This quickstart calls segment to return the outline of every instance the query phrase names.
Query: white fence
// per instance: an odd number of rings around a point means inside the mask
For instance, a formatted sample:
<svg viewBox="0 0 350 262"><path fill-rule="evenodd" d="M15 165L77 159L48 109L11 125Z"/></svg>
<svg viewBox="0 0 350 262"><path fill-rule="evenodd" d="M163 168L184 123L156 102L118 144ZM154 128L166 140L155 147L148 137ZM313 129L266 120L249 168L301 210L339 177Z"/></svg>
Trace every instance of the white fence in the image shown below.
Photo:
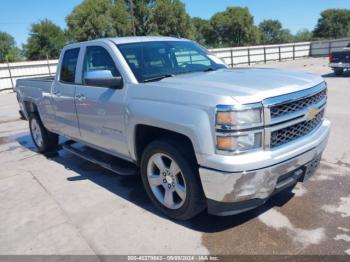
<svg viewBox="0 0 350 262"><path fill-rule="evenodd" d="M209 50L218 57L222 59L227 65L232 66L243 64L251 65L257 63L266 63L270 61L280 61L288 59L294 59L311 56L327 56L330 52L341 50L350 43L350 38L344 38L346 39L329 40L313 42L292 43L288 44L242 47L214 49ZM11 90L14 88L17 79L31 77L55 75L58 60L45 60L43 61L20 62L14 63L6 63L0 64L0 90Z"/></svg>
<svg viewBox="0 0 350 262"><path fill-rule="evenodd" d="M340 39L328 41L316 41L311 43L311 51L310 56L326 56L331 52L342 51L344 47L348 46L350 42L350 38L342 38L344 39Z"/></svg>
<svg viewBox="0 0 350 262"><path fill-rule="evenodd" d="M311 42L305 42L301 43L297 43L274 45L255 46L245 47L239 47L229 48L215 49L209 50L218 57L222 59L227 65L232 66L243 64L248 64L248 65L262 62L266 63L270 61L281 61L287 59L293 59L310 56L310 52Z"/></svg>
<svg viewBox="0 0 350 262"><path fill-rule="evenodd" d="M311 42L292 43L286 44L243 47L239 47L216 49L209 50L218 57L225 61L226 64L232 66L243 64L265 63L272 61L280 61L288 59L294 59L312 56L327 56L331 52L336 51L340 51L350 43L350 38L343 38L345 39L327 40Z"/></svg>
<svg viewBox="0 0 350 262"><path fill-rule="evenodd" d="M8 63L4 63L0 64L0 91L5 90L10 90L14 88L16 84L16 80L21 78L25 78L43 76L47 76L54 75L56 71L56 67L59 60L44 60L42 61L32 61L24 62Z"/></svg>

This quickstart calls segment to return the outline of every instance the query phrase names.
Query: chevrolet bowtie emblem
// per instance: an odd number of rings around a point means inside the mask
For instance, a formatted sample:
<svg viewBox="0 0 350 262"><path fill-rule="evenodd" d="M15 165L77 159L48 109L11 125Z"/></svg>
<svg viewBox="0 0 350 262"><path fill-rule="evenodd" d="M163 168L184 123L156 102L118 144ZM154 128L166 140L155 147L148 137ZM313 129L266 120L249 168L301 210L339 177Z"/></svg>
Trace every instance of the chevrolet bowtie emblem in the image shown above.
<svg viewBox="0 0 350 262"><path fill-rule="evenodd" d="M309 121L313 119L317 114L318 112L318 108L313 107L310 111L306 113L306 117L307 121Z"/></svg>

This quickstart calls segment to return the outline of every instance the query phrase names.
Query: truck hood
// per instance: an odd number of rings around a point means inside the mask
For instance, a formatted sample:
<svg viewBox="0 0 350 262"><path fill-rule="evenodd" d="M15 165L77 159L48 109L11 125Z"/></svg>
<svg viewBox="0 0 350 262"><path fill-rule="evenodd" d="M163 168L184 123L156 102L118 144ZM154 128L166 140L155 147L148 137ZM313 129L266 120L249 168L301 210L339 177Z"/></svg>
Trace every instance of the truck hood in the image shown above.
<svg viewBox="0 0 350 262"><path fill-rule="evenodd" d="M240 68L235 69L222 69L210 72L204 72L180 75L162 80L158 84L164 87L169 87L187 90L189 89L194 92L227 96L233 97L238 103L243 104L259 102L267 98L295 92L309 88L317 85L324 81L321 77L306 73L274 69Z"/></svg>

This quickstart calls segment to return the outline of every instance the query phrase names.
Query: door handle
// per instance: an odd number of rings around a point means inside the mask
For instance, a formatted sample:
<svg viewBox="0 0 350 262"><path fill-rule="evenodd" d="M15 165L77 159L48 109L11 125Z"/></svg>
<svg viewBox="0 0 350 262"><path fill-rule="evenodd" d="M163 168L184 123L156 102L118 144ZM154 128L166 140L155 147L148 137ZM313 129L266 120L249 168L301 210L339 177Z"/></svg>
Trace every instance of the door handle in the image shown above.
<svg viewBox="0 0 350 262"><path fill-rule="evenodd" d="M55 90L54 92L53 90L53 94L57 96L61 96L61 93L59 91Z"/></svg>
<svg viewBox="0 0 350 262"><path fill-rule="evenodd" d="M82 101L86 100L86 99L85 95L81 94L77 94L79 95L76 95L76 99L80 101Z"/></svg>

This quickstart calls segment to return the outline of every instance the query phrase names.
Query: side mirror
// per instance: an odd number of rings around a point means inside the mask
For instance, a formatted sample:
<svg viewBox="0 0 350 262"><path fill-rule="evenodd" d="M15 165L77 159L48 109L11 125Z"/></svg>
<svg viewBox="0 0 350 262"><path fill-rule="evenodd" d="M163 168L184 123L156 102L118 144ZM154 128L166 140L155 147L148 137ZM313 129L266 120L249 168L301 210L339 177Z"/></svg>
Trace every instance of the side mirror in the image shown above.
<svg viewBox="0 0 350 262"><path fill-rule="evenodd" d="M111 71L107 70L95 70L97 71L93 71L85 73L84 78L84 84L91 86L105 87L108 88L121 89L123 86L123 80L121 76L116 77L112 75Z"/></svg>

